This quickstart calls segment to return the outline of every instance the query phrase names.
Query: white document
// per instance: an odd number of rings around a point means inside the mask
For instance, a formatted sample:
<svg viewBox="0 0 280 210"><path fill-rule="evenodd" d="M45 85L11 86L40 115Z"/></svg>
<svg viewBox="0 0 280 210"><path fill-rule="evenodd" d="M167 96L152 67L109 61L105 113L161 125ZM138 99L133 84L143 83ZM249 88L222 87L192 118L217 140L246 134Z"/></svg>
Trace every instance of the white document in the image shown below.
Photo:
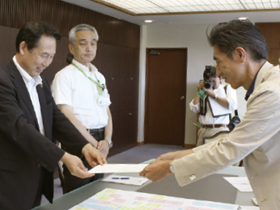
<svg viewBox="0 0 280 210"><path fill-rule="evenodd" d="M219 116L224 115L231 114L231 111L229 109L222 106L215 100L211 97L208 97L209 101L209 104L211 108L213 116L216 117L214 116ZM227 98L226 97L225 93L224 88L219 88L221 89L217 89L218 93L219 96L223 98Z"/></svg>
<svg viewBox="0 0 280 210"><path fill-rule="evenodd" d="M99 165L95 167L90 170L89 169L89 173L93 173L97 174L102 173L138 173L144 169L148 164L104 164L103 166Z"/></svg>
<svg viewBox="0 0 280 210"><path fill-rule="evenodd" d="M111 175L107 177L102 180L102 181L107 182L121 183L122 184L135 185L140 186L147 182L149 179L142 177L123 176L115 175Z"/></svg>
<svg viewBox="0 0 280 210"><path fill-rule="evenodd" d="M260 210L259 207L253 206L241 206L241 210Z"/></svg>
<svg viewBox="0 0 280 210"><path fill-rule="evenodd" d="M247 177L222 177L230 183L241 192L253 192L252 188Z"/></svg>

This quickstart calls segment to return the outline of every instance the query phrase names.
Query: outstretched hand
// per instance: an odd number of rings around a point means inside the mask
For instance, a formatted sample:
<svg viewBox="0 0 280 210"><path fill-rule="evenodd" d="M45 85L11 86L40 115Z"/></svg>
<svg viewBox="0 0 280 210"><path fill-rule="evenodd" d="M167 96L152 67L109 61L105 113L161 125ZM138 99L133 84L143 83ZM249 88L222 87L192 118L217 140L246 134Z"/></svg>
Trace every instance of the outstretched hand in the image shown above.
<svg viewBox="0 0 280 210"><path fill-rule="evenodd" d="M81 160L81 159L76 156L70 154L66 152L65 153L61 159L61 161L65 164L72 175L81 178L88 178L93 176L96 174L90 173L88 171L88 170L83 164Z"/></svg>
<svg viewBox="0 0 280 210"><path fill-rule="evenodd" d="M82 150L82 153L85 157L88 163L93 167L97 166L98 165L103 165L107 163L106 158L100 151L95 148L89 143L85 145Z"/></svg>
<svg viewBox="0 0 280 210"><path fill-rule="evenodd" d="M139 174L139 175L147 178L154 182L158 181L166 177L167 175L172 174L172 173L169 168L169 164L173 161L163 160L156 160L152 162L142 170Z"/></svg>
<svg viewBox="0 0 280 210"><path fill-rule="evenodd" d="M149 179L154 182L158 181L166 177L168 175L173 173L170 170L170 163L174 161L174 160L190 154L193 153L193 150L189 149L191 150L185 150L173 152L170 152L159 156L156 160L152 162L142 170L139 174L141 176L143 176Z"/></svg>

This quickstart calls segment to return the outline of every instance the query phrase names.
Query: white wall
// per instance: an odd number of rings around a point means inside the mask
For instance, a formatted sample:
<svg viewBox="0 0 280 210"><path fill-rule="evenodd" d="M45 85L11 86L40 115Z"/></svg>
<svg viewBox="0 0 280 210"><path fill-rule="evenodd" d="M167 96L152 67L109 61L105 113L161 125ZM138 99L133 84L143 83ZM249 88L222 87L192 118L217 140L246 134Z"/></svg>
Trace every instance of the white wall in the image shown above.
<svg viewBox="0 0 280 210"><path fill-rule="evenodd" d="M194 25L151 25L141 26L140 66L139 109L138 142L143 142L143 136L144 112L145 80L146 54L146 48L188 48L187 72L187 76L186 80L187 84L186 111L185 136L185 144L195 144L196 140L196 127L191 123L196 122L196 115L189 110L189 104L196 94L198 81L203 78L203 73L206 65L210 65L214 63L213 56L213 51L208 42L206 35L207 28L211 29L212 26L208 24ZM239 111L243 117L243 111Z"/></svg>
<svg viewBox="0 0 280 210"><path fill-rule="evenodd" d="M138 114L138 140L136 141L140 142L144 141L144 116L145 98L145 82L146 72L145 68L146 60L146 51L147 31L147 27L144 25L142 25L140 31L140 46L139 65L139 94L138 105L139 109Z"/></svg>

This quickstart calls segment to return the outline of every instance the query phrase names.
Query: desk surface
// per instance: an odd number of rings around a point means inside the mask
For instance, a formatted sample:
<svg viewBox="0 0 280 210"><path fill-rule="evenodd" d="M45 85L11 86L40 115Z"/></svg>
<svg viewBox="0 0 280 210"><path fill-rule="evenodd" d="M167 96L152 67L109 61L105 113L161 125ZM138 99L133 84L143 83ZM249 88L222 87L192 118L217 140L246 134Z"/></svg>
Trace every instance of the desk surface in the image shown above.
<svg viewBox="0 0 280 210"><path fill-rule="evenodd" d="M64 195L54 200L53 204L47 203L43 204L43 205L36 208L33 210L66 210L83 201L106 188L111 188L130 191L139 191L144 192L140 189L142 188L146 189L147 185L151 185L156 184L149 181L145 185L141 186L136 186L120 184L115 183L103 182L100 179L94 182L80 188ZM236 190L236 195L235 204L244 205L252 205L251 198L255 196L252 192L248 193L240 192ZM245 172L243 167L230 167L225 169L218 172L217 174L221 174L239 176L246 176ZM122 174L120 175L133 176L139 176L135 173L131 174L127 173L128 174ZM174 184L174 188L178 188L178 183ZM219 180L224 181L221 175ZM226 200L219 202L228 202ZM205 192L199 192L202 194ZM201 181L200 179L197 183ZM183 187L181 190L185 189ZM173 191L169 189L168 191ZM179 197L184 197L183 195ZM198 197L194 199L199 199ZM169 175L174 176L175 175ZM203 182L200 183L203 184ZM219 197L219 195L216 196Z"/></svg>

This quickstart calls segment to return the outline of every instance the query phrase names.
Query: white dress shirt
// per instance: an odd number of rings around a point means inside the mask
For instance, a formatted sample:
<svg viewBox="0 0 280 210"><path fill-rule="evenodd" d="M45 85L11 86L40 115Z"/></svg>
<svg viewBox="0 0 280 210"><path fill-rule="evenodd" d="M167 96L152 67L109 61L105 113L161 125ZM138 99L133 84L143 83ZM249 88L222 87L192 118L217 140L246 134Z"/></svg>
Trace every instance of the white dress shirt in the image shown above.
<svg viewBox="0 0 280 210"><path fill-rule="evenodd" d="M94 129L101 128L106 126L108 122L108 117L107 110L108 106L101 106L97 104L97 98L99 94L96 85L80 71L74 66L70 64L58 72L57 73L53 81L52 88L54 96L55 101L57 105L62 104L68 105L73 107L73 113L76 118L88 129ZM86 75L96 81L96 76L100 83L106 85L105 78L97 69L94 65L90 64L91 71L85 66L73 59L73 63L83 70ZM108 92L107 88L105 88L104 92Z"/></svg>
<svg viewBox="0 0 280 210"><path fill-rule="evenodd" d="M31 100L36 116L40 131L40 133L44 135L44 128L43 121L42 117L40 104L38 95L36 87L37 85L42 84L42 80L40 76L32 77L19 65L16 59L16 56L13 57L13 62L14 62L21 75L29 93Z"/></svg>

